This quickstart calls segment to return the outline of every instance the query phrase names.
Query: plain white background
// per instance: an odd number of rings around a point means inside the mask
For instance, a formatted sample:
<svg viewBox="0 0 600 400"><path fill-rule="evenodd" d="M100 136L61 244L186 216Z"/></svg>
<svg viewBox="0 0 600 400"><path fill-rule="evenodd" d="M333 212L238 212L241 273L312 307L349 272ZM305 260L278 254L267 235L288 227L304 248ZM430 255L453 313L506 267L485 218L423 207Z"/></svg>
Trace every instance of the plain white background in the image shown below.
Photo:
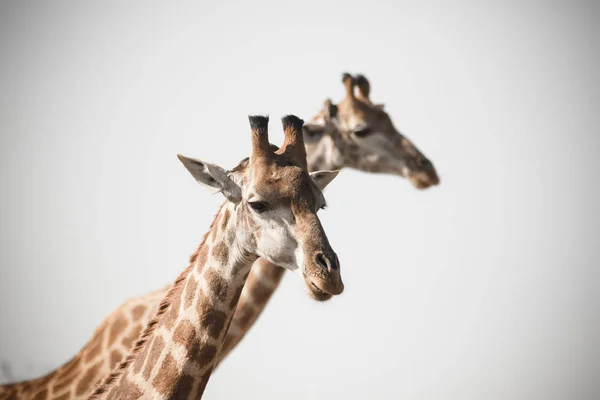
<svg viewBox="0 0 600 400"><path fill-rule="evenodd" d="M600 108L598 3L574 2L418 3L384 2L237 2L164 4L109 2L10 2L0 4L0 358L19 379L40 375L68 360L87 341L96 325L125 299L161 287L176 277L203 236L222 199L199 188L174 156L179 152L231 167L250 152L248 113L270 113L272 142L280 143L283 137L278 120L286 112L310 119L328 96L339 102L343 95L341 72L364 73L371 79L373 101L384 103L396 125L436 164L443 184L420 193L404 179L345 170L325 192L330 206L320 216L341 263L347 291L327 304L312 303L296 275L288 275L255 327L212 377L204 398L317 399L590 399L600 397L600 346L598 166Z"/></svg>

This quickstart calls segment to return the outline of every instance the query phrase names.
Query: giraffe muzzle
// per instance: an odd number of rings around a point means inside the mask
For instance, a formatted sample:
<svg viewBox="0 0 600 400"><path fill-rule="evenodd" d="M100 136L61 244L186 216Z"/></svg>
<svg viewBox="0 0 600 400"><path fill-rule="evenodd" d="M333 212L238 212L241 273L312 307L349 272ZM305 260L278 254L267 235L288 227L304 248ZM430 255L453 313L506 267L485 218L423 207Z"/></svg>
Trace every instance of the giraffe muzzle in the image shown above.
<svg viewBox="0 0 600 400"><path fill-rule="evenodd" d="M306 272L304 276L306 283L311 295L315 300L322 301L329 300L332 296L341 294L344 290L344 286L341 279L339 259L333 251L328 252L322 251L316 251L311 259L313 260L306 267Z"/></svg>
<svg viewBox="0 0 600 400"><path fill-rule="evenodd" d="M315 263L326 271L330 273L333 271L339 270L339 261L336 254L331 255L333 256L328 257L322 252L317 252L315 256Z"/></svg>

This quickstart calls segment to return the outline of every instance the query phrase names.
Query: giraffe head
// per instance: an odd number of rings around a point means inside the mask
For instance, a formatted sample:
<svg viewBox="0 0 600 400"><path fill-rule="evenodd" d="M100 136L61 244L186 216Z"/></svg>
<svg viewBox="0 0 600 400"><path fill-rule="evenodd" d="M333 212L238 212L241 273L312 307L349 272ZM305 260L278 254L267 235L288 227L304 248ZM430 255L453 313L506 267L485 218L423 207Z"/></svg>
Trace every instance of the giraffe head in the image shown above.
<svg viewBox="0 0 600 400"><path fill-rule="evenodd" d="M325 206L325 199L321 191L337 176L338 171L326 171L308 172L302 132L303 121L295 116L287 116L282 119L285 139L281 148L271 145L268 138L268 117L250 116L252 135L252 155L231 171L226 171L219 166L179 155L181 161L197 181L217 189L223 193L233 210L232 217L236 226L237 243L241 254L252 254L264 258L272 263L297 272L302 276L311 296L316 300L323 301L342 293L344 286L341 279L338 257L331 247L316 212Z"/></svg>
<svg viewBox="0 0 600 400"><path fill-rule="evenodd" d="M318 168L339 169L347 167L369 172L388 173L408 178L418 189L425 189L440 182L433 164L405 137L396 129L389 116L384 110L383 104L373 104L370 99L370 83L363 75L352 76L345 73L342 80L346 89L346 97L337 105L326 99L322 110L310 122L304 125L304 134L311 166Z"/></svg>

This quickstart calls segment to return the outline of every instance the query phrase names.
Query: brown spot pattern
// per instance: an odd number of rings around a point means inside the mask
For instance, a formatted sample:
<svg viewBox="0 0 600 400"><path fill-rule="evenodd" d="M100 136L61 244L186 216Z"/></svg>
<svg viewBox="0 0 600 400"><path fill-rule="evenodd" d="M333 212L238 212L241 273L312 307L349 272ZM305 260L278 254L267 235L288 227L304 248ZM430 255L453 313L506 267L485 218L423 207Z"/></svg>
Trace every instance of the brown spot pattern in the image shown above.
<svg viewBox="0 0 600 400"><path fill-rule="evenodd" d="M155 336L146 362L146 366L143 372L143 375L146 380L148 380L150 376L154 366L156 365L157 361L161 354L165 346L164 340L159 336Z"/></svg>
<svg viewBox="0 0 600 400"><path fill-rule="evenodd" d="M172 302L170 306L169 311L164 315L163 320L164 326L170 331L173 327L175 322L178 318L182 295L182 291L178 290L177 292L173 293Z"/></svg>
<svg viewBox="0 0 600 400"><path fill-rule="evenodd" d="M178 381L175 387L171 396L172 399L180 399L197 398L197 396L190 396L194 383L194 379L188 375L184 375L178 379Z"/></svg>
<svg viewBox="0 0 600 400"><path fill-rule="evenodd" d="M215 259L219 263L224 265L228 263L229 257L229 248L226 243L225 241L219 241L214 247L212 251L212 255Z"/></svg>
<svg viewBox="0 0 600 400"><path fill-rule="evenodd" d="M132 330L123 340L122 342L123 346L129 349L132 345L135 340L140 336L143 326L141 325L136 325Z"/></svg>
<svg viewBox="0 0 600 400"><path fill-rule="evenodd" d="M73 385L73 380L71 379L65 379L53 385L53 391L56 392L61 392L65 389Z"/></svg>
<svg viewBox="0 0 600 400"><path fill-rule="evenodd" d="M205 264L207 259L208 253L208 245L204 244L200 249L194 259L197 263L198 267L198 272L200 272Z"/></svg>
<svg viewBox="0 0 600 400"><path fill-rule="evenodd" d="M222 217L221 226L222 231L226 231L225 230L229 221L230 216L230 212L229 209L226 208L223 213Z"/></svg>
<svg viewBox="0 0 600 400"><path fill-rule="evenodd" d="M132 317L136 321L143 317L144 314L147 308L143 305L138 305L131 311Z"/></svg>
<svg viewBox="0 0 600 400"><path fill-rule="evenodd" d="M76 395L82 395L90 390L92 386L96 383L97 379L96 379L100 368L103 363L103 359L88 369L77 385L76 388Z"/></svg>
<svg viewBox="0 0 600 400"><path fill-rule="evenodd" d="M212 269L208 269L204 274L204 278L209 286L212 290L215 297L220 301L225 301L227 297L228 285L227 281L220 275ZM201 306L201 302L199 302L199 306Z"/></svg>
<svg viewBox="0 0 600 400"><path fill-rule="evenodd" d="M215 359L217 353L217 349L214 345L210 345L205 343L203 343L200 347L198 351L197 362L202 368Z"/></svg>
<svg viewBox="0 0 600 400"><path fill-rule="evenodd" d="M35 394L35 395L33 398L33 400L45 400L48 394L48 393L47 389L45 389L41 391Z"/></svg>
<svg viewBox="0 0 600 400"><path fill-rule="evenodd" d="M59 374L57 377L57 381L61 381L64 379L71 378L72 375L79 372L79 367L81 363L81 358L77 357L74 359L65 366L63 370L59 370Z"/></svg>
<svg viewBox="0 0 600 400"><path fill-rule="evenodd" d="M185 295L184 308L188 308L192 306L194 298L195 298L198 284L196 280L193 276L189 276L187 284L186 286Z"/></svg>
<svg viewBox="0 0 600 400"><path fill-rule="evenodd" d="M175 359L168 353L161 365L158 373L152 383L155 389L162 394L166 396L170 394L172 388L169 386L178 373L177 365Z"/></svg>
<svg viewBox="0 0 600 400"><path fill-rule="evenodd" d="M55 382L53 386L53 392L62 392L66 388L73 384L73 379L81 372L79 368L81 363L80 364L80 359L76 359L68 365L66 369L60 373Z"/></svg>
<svg viewBox="0 0 600 400"><path fill-rule="evenodd" d="M255 303L255 306L260 306L265 304L269 299L273 293L273 290L269 287L264 286L261 281L253 281L251 287L252 293L252 297Z"/></svg>
<svg viewBox="0 0 600 400"><path fill-rule="evenodd" d="M70 397L70 393L68 392L64 394L53 398L52 400L68 400Z"/></svg>
<svg viewBox="0 0 600 400"><path fill-rule="evenodd" d="M102 342L101 340L97 340L89 346L88 345L87 350L84 357L84 362L89 362L95 359L101 353L102 349Z"/></svg>
<svg viewBox="0 0 600 400"><path fill-rule="evenodd" d="M175 331L173 336L173 340L177 343L183 345L189 353L194 352L197 346L197 341L195 328L189 321L185 321L180 322Z"/></svg>
<svg viewBox="0 0 600 400"><path fill-rule="evenodd" d="M114 387L114 389L110 391L108 397L121 400L136 400L140 399L143 395L142 391L138 387L137 385L126 378L124 378L120 385Z"/></svg>
<svg viewBox="0 0 600 400"><path fill-rule="evenodd" d="M111 368L119 362L120 362L123 357L123 355L117 350L113 350L111 353L110 360L110 364Z"/></svg>
<svg viewBox="0 0 600 400"><path fill-rule="evenodd" d="M139 352L135 359L134 363L133 368L134 373L137 374L141 371L144 364L144 356L143 358Z"/></svg>
<svg viewBox="0 0 600 400"><path fill-rule="evenodd" d="M113 323L110 329L109 335L108 346L110 347L117 339L120 334L125 330L127 326L127 322L126 318L122 315L120 315Z"/></svg>
<svg viewBox="0 0 600 400"><path fill-rule="evenodd" d="M18 389L14 392L12 392L8 394L8 397L6 397L6 400L19 400L20 394L18 390Z"/></svg>
<svg viewBox="0 0 600 400"><path fill-rule="evenodd" d="M201 326L205 327L206 330L210 336L214 338L218 338L220 333L223 329L228 316L226 313L212 309L200 315L200 320Z"/></svg>

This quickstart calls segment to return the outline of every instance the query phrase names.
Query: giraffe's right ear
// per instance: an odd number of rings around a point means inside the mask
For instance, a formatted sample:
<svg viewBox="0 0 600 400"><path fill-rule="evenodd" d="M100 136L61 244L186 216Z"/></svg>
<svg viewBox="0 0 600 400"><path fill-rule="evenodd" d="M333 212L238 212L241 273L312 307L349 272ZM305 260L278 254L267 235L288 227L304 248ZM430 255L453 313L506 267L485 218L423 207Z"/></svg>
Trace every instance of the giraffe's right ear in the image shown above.
<svg viewBox="0 0 600 400"><path fill-rule="evenodd" d="M325 190L324 189L338 174L340 170L330 171L322 170L320 171L311 172L310 175L313 181L317 186L321 190Z"/></svg>
<svg viewBox="0 0 600 400"><path fill-rule="evenodd" d="M307 143L312 143L317 141L322 138L325 132L325 125L319 123L312 122L308 123L305 123L302 129L303 133L304 141Z"/></svg>
<svg viewBox="0 0 600 400"><path fill-rule="evenodd" d="M178 153L178 158L186 168L192 175L197 182L217 189L224 194L227 199L235 203L239 203L242 198L242 192L240 187L229 175L224 169L217 165L208 163L192 158L186 157Z"/></svg>
<svg viewBox="0 0 600 400"><path fill-rule="evenodd" d="M337 116L338 108L330 99L325 100L323 108L318 117L317 117L303 125L303 130L305 142L314 142L321 139L325 133L327 125L334 122L334 120Z"/></svg>

